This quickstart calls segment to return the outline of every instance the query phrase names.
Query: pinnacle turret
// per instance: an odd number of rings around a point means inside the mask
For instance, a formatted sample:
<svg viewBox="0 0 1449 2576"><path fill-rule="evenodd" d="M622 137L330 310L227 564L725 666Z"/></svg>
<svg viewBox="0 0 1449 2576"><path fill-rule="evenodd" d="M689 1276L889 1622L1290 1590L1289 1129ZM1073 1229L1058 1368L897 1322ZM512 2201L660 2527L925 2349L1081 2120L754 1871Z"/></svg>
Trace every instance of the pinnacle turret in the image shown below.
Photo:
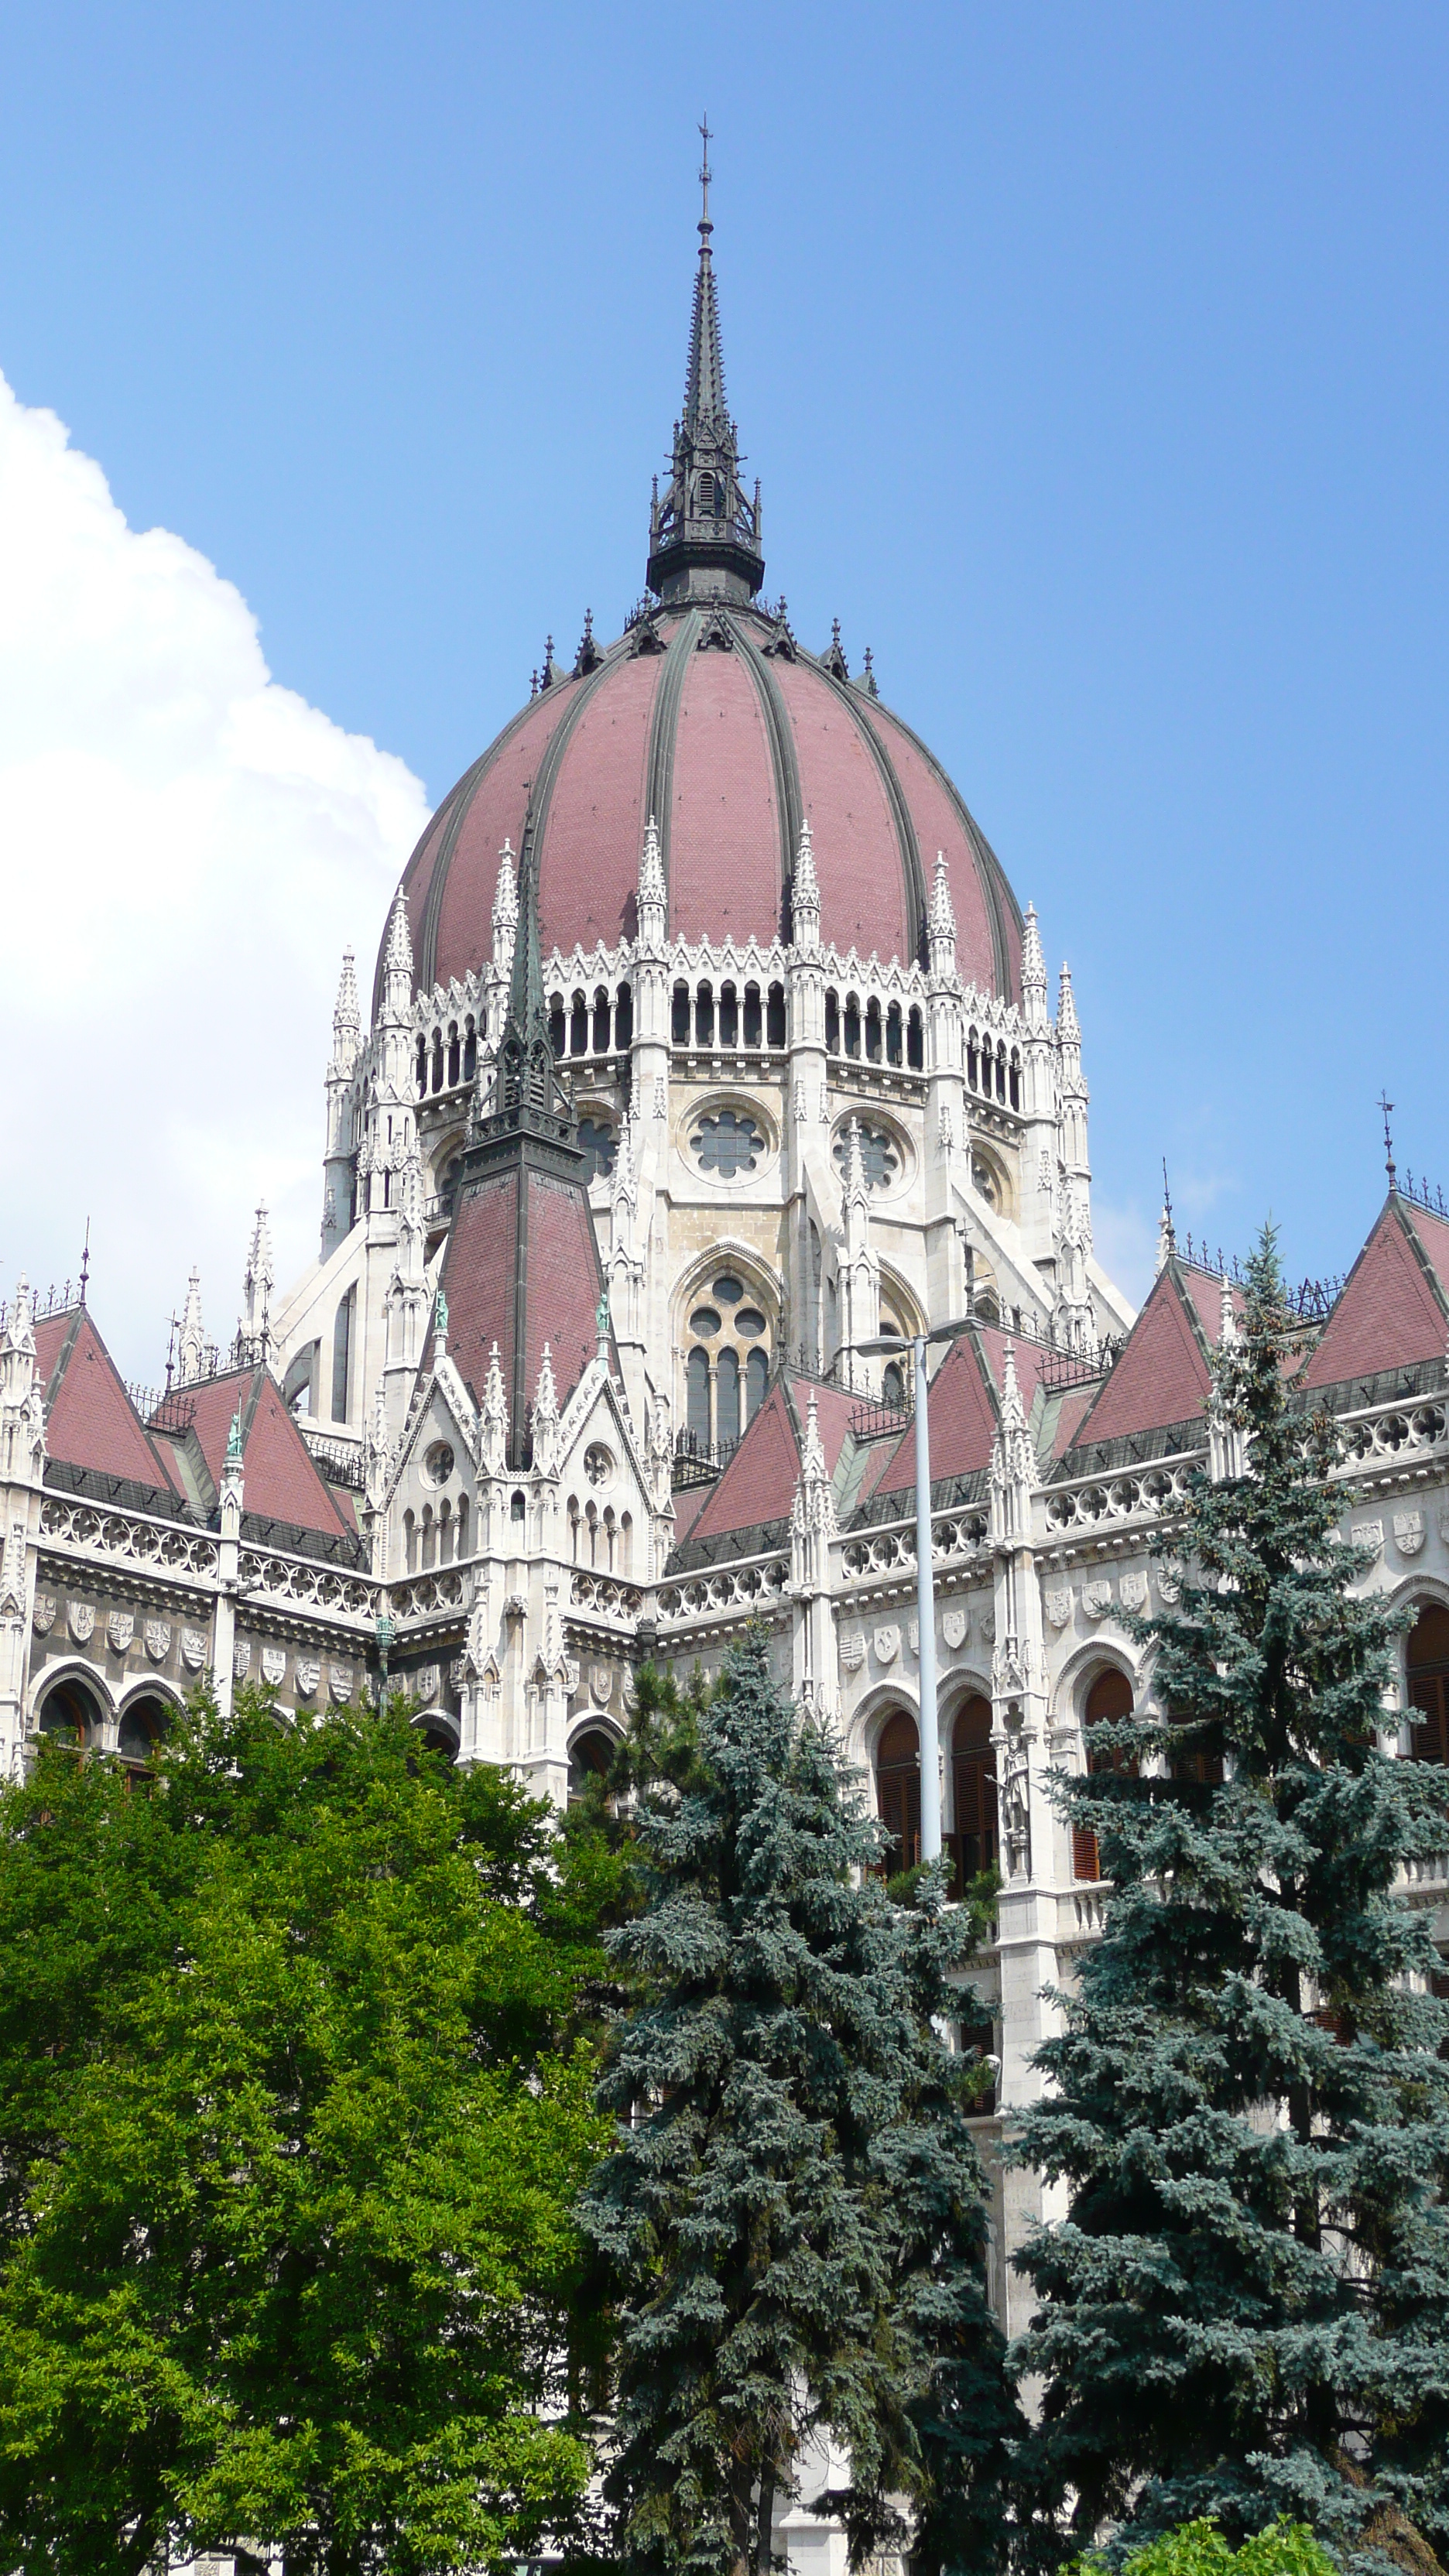
<svg viewBox="0 0 1449 2576"><path fill-rule="evenodd" d="M1035 906L1029 903L1025 913L1021 966L1021 980L1024 1017L1029 1028L1045 1030L1048 1023L1047 1000L1048 980Z"/></svg>
<svg viewBox="0 0 1449 2576"><path fill-rule="evenodd" d="M1057 1029L1060 1042L1065 1046L1079 1046L1081 1035L1075 1006L1070 967L1064 963L1061 969Z"/></svg>
<svg viewBox="0 0 1449 2576"><path fill-rule="evenodd" d="M795 945L801 949L814 950L819 945L821 901L813 854L813 847L810 823L806 818L801 825L793 882L791 904Z"/></svg>
<svg viewBox="0 0 1449 2576"><path fill-rule="evenodd" d="M410 1015L414 960L406 899L403 887L399 885L390 911L384 951L383 1012L385 1019L395 1023Z"/></svg>
<svg viewBox="0 0 1449 2576"><path fill-rule="evenodd" d="M333 1069L344 1077L352 1071L361 1041L361 1015L353 949L349 944L344 950L334 1017Z"/></svg>
<svg viewBox="0 0 1449 2576"><path fill-rule="evenodd" d="M194 1266L189 1275L188 1287L178 1335L177 1352L178 1383L184 1387L202 1377L205 1364L205 1339L199 1285L199 1272Z"/></svg>

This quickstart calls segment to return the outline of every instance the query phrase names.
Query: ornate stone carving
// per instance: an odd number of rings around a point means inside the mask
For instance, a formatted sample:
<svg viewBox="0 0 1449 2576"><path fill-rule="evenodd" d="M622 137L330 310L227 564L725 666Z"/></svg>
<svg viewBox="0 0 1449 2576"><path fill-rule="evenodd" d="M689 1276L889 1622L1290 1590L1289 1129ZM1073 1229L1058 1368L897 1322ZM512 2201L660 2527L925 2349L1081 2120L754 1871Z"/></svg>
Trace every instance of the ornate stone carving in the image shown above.
<svg viewBox="0 0 1449 2576"><path fill-rule="evenodd" d="M1423 1548L1426 1536L1423 1511L1417 1509L1407 1509L1394 1512L1392 1522L1395 1545L1404 1557L1416 1556Z"/></svg>
<svg viewBox="0 0 1449 2576"><path fill-rule="evenodd" d="M107 1618L107 1641L112 1651L119 1656L124 1656L129 1648L134 1632L135 1621L133 1612L112 1609Z"/></svg>
<svg viewBox="0 0 1449 2576"><path fill-rule="evenodd" d="M250 1639L241 1638L235 1641L233 1651L233 1676L236 1681L241 1682L246 1680L250 1670L252 1648Z"/></svg>
<svg viewBox="0 0 1449 2576"><path fill-rule="evenodd" d="M969 1611L963 1606L956 1606L944 1610L942 1618L942 1634L945 1645L952 1651L958 1651L964 1644L969 1632Z"/></svg>
<svg viewBox="0 0 1449 2576"><path fill-rule="evenodd" d="M1085 1616L1094 1621L1100 1621L1108 1615L1113 1607L1113 1590L1110 1578L1099 1577L1086 1582L1081 1589L1081 1606Z"/></svg>
<svg viewBox="0 0 1449 2576"><path fill-rule="evenodd" d="M839 1643L840 1662L846 1672L853 1674L859 1670L864 1661L866 1650L865 1636L859 1631L847 1631L841 1635Z"/></svg>
<svg viewBox="0 0 1449 2576"><path fill-rule="evenodd" d="M183 1665L189 1670L195 1672L200 1670L205 1660L208 1641L205 1631L183 1626L180 1639L180 1652Z"/></svg>
<svg viewBox="0 0 1449 2576"><path fill-rule="evenodd" d="M1159 1562L1156 1573L1156 1581L1160 1600L1165 1606L1172 1607L1180 1601L1185 1569L1181 1558L1167 1557Z"/></svg>
<svg viewBox="0 0 1449 2576"><path fill-rule="evenodd" d="M877 1662L886 1667L894 1661L899 1651L901 1639L899 1625L889 1624L876 1627L873 1633L873 1647Z"/></svg>
<svg viewBox="0 0 1449 2576"><path fill-rule="evenodd" d="M94 1606L71 1599L67 1605L67 1623L70 1635L77 1644L83 1645L89 1642L94 1630L96 1613Z"/></svg>
<svg viewBox="0 0 1449 2576"><path fill-rule="evenodd" d="M144 1626L144 1641L146 1653L153 1662L159 1663L164 1661L170 1650L172 1631L170 1622L157 1619L148 1619Z"/></svg>
<svg viewBox="0 0 1449 2576"><path fill-rule="evenodd" d="M590 1665L588 1679L591 1696L595 1703L601 1706L606 1705L611 1695L612 1683L612 1673L609 1666L597 1663Z"/></svg>
<svg viewBox="0 0 1449 2576"><path fill-rule="evenodd" d="M355 1684L355 1668L352 1664L333 1661L329 1666L329 1690L332 1701L338 1705L345 1705L351 1700Z"/></svg>
<svg viewBox="0 0 1449 2576"><path fill-rule="evenodd" d="M1069 1623L1072 1613L1072 1594L1070 1586L1048 1589L1045 1595L1045 1610L1048 1623L1059 1632Z"/></svg>
<svg viewBox="0 0 1449 2576"><path fill-rule="evenodd" d="M1148 1601L1148 1579L1145 1571L1138 1570L1125 1572L1119 1577L1118 1594L1122 1608L1134 1612L1144 1612Z"/></svg>
<svg viewBox="0 0 1449 2576"><path fill-rule="evenodd" d="M32 1613L32 1624L37 1634L44 1635L49 1633L58 1614L58 1604L56 1595L50 1592L38 1591L35 1597Z"/></svg>
<svg viewBox="0 0 1449 2576"><path fill-rule="evenodd" d="M268 1687L280 1688L285 1678L287 1657L285 1647L273 1644L263 1645L260 1658L263 1683Z"/></svg>
<svg viewBox="0 0 1449 2576"><path fill-rule="evenodd" d="M312 1699L318 1688L321 1676L321 1661L313 1656L297 1656L294 1667L294 1687L299 1698Z"/></svg>
<svg viewBox="0 0 1449 2576"><path fill-rule="evenodd" d="M1356 1546L1370 1550L1373 1562L1382 1557L1384 1541L1383 1525L1381 1519L1352 1524L1351 1537Z"/></svg>
<svg viewBox="0 0 1449 2576"><path fill-rule="evenodd" d="M441 1678L439 1664L430 1664L417 1669L410 1678L412 1687L419 1699L425 1706L430 1705L438 1699Z"/></svg>

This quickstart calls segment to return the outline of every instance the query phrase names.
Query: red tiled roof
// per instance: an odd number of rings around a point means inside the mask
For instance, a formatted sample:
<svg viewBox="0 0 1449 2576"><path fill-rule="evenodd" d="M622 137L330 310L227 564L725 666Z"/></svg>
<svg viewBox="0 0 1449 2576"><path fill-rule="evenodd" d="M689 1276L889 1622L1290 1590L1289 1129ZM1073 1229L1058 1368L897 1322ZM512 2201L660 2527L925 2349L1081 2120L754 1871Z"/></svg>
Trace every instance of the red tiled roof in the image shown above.
<svg viewBox="0 0 1449 2576"><path fill-rule="evenodd" d="M1449 1334L1449 1304L1436 1285L1435 1267L1426 1247L1420 1254L1421 1227L1433 1226L1439 1238L1449 1232L1416 1210L1411 1213L1396 1196L1386 1204L1353 1268L1302 1376L1305 1387L1330 1385L1444 1355ZM1443 1243L1434 1245L1442 1257Z"/></svg>
<svg viewBox="0 0 1449 2576"><path fill-rule="evenodd" d="M194 1430L214 1487L220 1483L232 1421L240 1408L243 1428L244 1508L247 1515L329 1535L355 1535L355 1522L343 1513L317 1468L274 1380L266 1372L234 1371L184 1391L195 1404Z"/></svg>
<svg viewBox="0 0 1449 2576"><path fill-rule="evenodd" d="M822 937L842 950L877 951L883 960L912 954L911 909L894 819L886 786L854 709L809 664L780 661L773 668L791 723L804 814L810 819L821 902Z"/></svg>
<svg viewBox="0 0 1449 2576"><path fill-rule="evenodd" d="M799 1474L799 1445L783 1386L777 1382L769 1391L689 1533L693 1538L703 1539L788 1518Z"/></svg>
<svg viewBox="0 0 1449 2576"><path fill-rule="evenodd" d="M47 1405L47 1454L61 1462L130 1481L173 1496L178 1491L162 1455L147 1432L86 1308L67 1316L48 1318L36 1327L37 1359Z"/></svg>
<svg viewBox="0 0 1449 2576"><path fill-rule="evenodd" d="M957 926L957 963L960 974L987 992L1001 988L992 933L993 913L999 914L1006 952L1007 989L1012 997L1020 999L1021 930L1016 917L1015 899L990 854L968 834L959 805L944 774L900 722L879 705L870 704L864 713L882 741L908 799L927 887L932 883L937 849L945 854ZM999 901L983 900L983 882L996 876Z"/></svg>
<svg viewBox="0 0 1449 2576"><path fill-rule="evenodd" d="M1014 901L997 864L938 765L897 718L859 692L837 686L811 657L764 659L759 650L772 628L757 611L732 607L725 618L733 649L697 651L697 610L673 659L614 646L592 677L567 681L531 702L442 803L404 872L419 989L464 976L491 955L491 912L503 839L519 852L533 794L543 954L630 936L648 800L661 800L673 935L695 940L778 936L789 831L781 817L782 779L793 766L802 814L811 821L825 940L883 959L910 957L938 846L949 857L961 971L988 988L1019 992L1020 931ZM654 630L668 647L681 637L684 611L658 615ZM913 838L922 879L906 854Z"/></svg>
<svg viewBox="0 0 1449 2576"><path fill-rule="evenodd" d="M969 1474L988 1467L998 1421L971 1332L963 1332L948 1348L929 1383L927 1415L932 1483ZM914 1427L907 1428L883 1472L874 1480L873 1491L881 1494L911 1489L915 1478ZM1023 1388L1024 1400L1030 1402L1029 1389Z"/></svg>
<svg viewBox="0 0 1449 2576"><path fill-rule="evenodd" d="M528 1168L525 1174L527 1193L526 1330L522 1364L525 1401L532 1403L545 1341L549 1344L560 1406L566 1401L597 1348L596 1308L604 1286L593 1224L581 1185ZM477 1403L482 1401L492 1341L497 1340L505 1389L513 1389L519 1172L513 1167L487 1177L461 1195L450 1233L441 1277L448 1304L448 1350ZM510 1417L517 1408L509 1392Z"/></svg>
<svg viewBox="0 0 1449 2576"><path fill-rule="evenodd" d="M765 939L778 934L782 905L782 844L775 778L764 714L748 661L741 654L693 654L684 679L675 742L669 868L670 916L673 933L694 940L731 935L742 946L752 934Z"/></svg>
<svg viewBox="0 0 1449 2576"><path fill-rule="evenodd" d="M1155 1281L1113 1369L1079 1427L1078 1444L1095 1443L1194 1420L1206 1413L1210 1387L1209 1369L1191 1318L1198 1303L1179 1278L1177 1264L1169 1262Z"/></svg>
<svg viewBox="0 0 1449 2576"><path fill-rule="evenodd" d="M634 934L639 861L648 817L644 810L647 759L653 704L662 666L662 656L625 661L590 693L569 739L552 793L541 851L539 906L544 955L557 946L566 956L574 946L616 945Z"/></svg>

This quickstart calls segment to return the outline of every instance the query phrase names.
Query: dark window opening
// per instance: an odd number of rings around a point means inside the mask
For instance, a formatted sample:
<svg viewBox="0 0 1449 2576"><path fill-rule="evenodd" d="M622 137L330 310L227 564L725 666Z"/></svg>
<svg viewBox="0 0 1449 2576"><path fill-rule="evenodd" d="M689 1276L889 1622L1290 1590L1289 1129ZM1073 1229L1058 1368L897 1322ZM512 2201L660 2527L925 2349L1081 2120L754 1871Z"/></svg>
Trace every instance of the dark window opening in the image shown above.
<svg viewBox="0 0 1449 2576"><path fill-rule="evenodd" d="M569 1051L571 1056L579 1056L588 1052L588 1009L585 995L581 992L575 992L572 1001L570 1016Z"/></svg>
<svg viewBox="0 0 1449 2576"><path fill-rule="evenodd" d="M622 1052L632 1044L633 1028L633 1004L632 985L623 982L617 989L615 1008L615 1045L617 1051Z"/></svg>
<svg viewBox="0 0 1449 2576"><path fill-rule="evenodd" d="M825 1039L827 1052L832 1055L838 1055L840 1051L840 1010L838 993L831 987L825 995Z"/></svg>
<svg viewBox="0 0 1449 2576"><path fill-rule="evenodd" d="M786 1009L783 985L775 983L768 988L766 1042L770 1049L783 1049L786 1044Z"/></svg>
<svg viewBox="0 0 1449 2576"><path fill-rule="evenodd" d="M886 1022L886 1060L893 1067L901 1067L903 1055L902 1013L899 1003L893 1003L889 1006Z"/></svg>
<svg viewBox="0 0 1449 2576"><path fill-rule="evenodd" d="M565 1051L566 1024L564 1003L561 994L551 997L549 1021L549 1041L551 1050L556 1060L561 1059Z"/></svg>
<svg viewBox="0 0 1449 2576"><path fill-rule="evenodd" d="M1135 1763L1118 1751L1092 1751L1091 1728L1102 1723L1115 1724L1131 1717L1133 1710L1132 1688L1126 1674L1114 1667L1100 1673L1089 1689L1084 1716L1086 1735L1086 1768L1089 1774L1115 1772L1135 1776ZM1096 1881L1102 1876L1097 1838L1091 1831L1075 1825L1072 1830L1073 1875L1079 1880Z"/></svg>
<svg viewBox="0 0 1449 2576"><path fill-rule="evenodd" d="M709 1450L711 1435L710 1406L710 1374L708 1354L702 1347L695 1347L689 1354L686 1373L687 1387L686 1424L691 1443L703 1452Z"/></svg>
<svg viewBox="0 0 1449 2576"><path fill-rule="evenodd" d="M695 1008L695 1025L696 1043L702 1047L712 1047L714 1043L714 998L712 985L704 981L697 989Z"/></svg>
<svg viewBox="0 0 1449 2576"><path fill-rule="evenodd" d="M761 997L759 987L751 982L745 990L743 1022L744 1032L744 1043L747 1048L757 1048L761 1045L762 1025Z"/></svg>
<svg viewBox="0 0 1449 2576"><path fill-rule="evenodd" d="M875 1766L878 1812L891 1840L883 1866L886 1876L914 1867L920 1862L920 1779L918 1731L914 1719L906 1711L895 1711L886 1722L876 1745Z"/></svg>
<svg viewBox="0 0 1449 2576"><path fill-rule="evenodd" d="M682 982L674 984L672 1000L672 1040L677 1045L687 1045L690 1037L690 996L688 986Z"/></svg>
<svg viewBox="0 0 1449 2576"><path fill-rule="evenodd" d="M859 1000L853 993L846 998L844 1021L845 1051L848 1058L859 1058L861 1050L861 1021Z"/></svg>
<svg viewBox="0 0 1449 2576"><path fill-rule="evenodd" d="M1449 1765L1449 1609L1434 1602L1423 1606L1407 1641L1406 1658L1412 1753L1418 1760Z"/></svg>
<svg viewBox="0 0 1449 2576"><path fill-rule="evenodd" d="M601 987L595 991L593 1011L593 1051L597 1054L607 1054L610 1050L610 1002L607 990Z"/></svg>
<svg viewBox="0 0 1449 2576"><path fill-rule="evenodd" d="M952 1747L952 1776L955 1829L950 1843L954 1868L953 1894L961 1898L977 1875L998 1865L999 1849L996 1762L991 1740L992 1714L990 1702L980 1693L970 1697L956 1719Z"/></svg>
<svg viewBox="0 0 1449 2576"><path fill-rule="evenodd" d="M924 1057L923 1028L922 1015L918 1007L912 1007L909 1015L907 1033L907 1061L910 1069L923 1070Z"/></svg>
<svg viewBox="0 0 1449 2576"><path fill-rule="evenodd" d="M719 1041L722 1047L735 1048L738 1043L738 999L735 985L726 982L721 988L719 999Z"/></svg>
<svg viewBox="0 0 1449 2576"><path fill-rule="evenodd" d="M879 1063L882 1059L882 1024L879 1000L873 997L867 1002L866 1019L866 1056L869 1061Z"/></svg>

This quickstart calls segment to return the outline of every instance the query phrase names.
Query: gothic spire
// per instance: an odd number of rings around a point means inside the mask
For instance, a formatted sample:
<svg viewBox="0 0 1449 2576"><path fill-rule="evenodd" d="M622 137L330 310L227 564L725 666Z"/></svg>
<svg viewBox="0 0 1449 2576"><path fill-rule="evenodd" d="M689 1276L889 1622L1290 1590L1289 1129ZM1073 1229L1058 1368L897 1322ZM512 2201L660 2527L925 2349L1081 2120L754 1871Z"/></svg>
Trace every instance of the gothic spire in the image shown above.
<svg viewBox="0 0 1449 2576"><path fill-rule="evenodd" d="M745 603L759 591L764 577L759 486L750 500L740 482L738 435L727 408L716 282L712 263L707 119L700 128L706 150L700 172L703 200L688 349L684 412L675 426L670 484L662 501L656 496L651 512L648 585L670 603L714 596Z"/></svg>
<svg viewBox="0 0 1449 2576"><path fill-rule="evenodd" d="M517 892L517 916L513 931L508 1006L498 1052L496 1086L490 1128L520 1126L528 1112L545 1117L557 1133L560 1119L571 1132L573 1117L558 1078L549 1037L547 1008L543 983L538 918L534 822L531 814L524 825Z"/></svg>

